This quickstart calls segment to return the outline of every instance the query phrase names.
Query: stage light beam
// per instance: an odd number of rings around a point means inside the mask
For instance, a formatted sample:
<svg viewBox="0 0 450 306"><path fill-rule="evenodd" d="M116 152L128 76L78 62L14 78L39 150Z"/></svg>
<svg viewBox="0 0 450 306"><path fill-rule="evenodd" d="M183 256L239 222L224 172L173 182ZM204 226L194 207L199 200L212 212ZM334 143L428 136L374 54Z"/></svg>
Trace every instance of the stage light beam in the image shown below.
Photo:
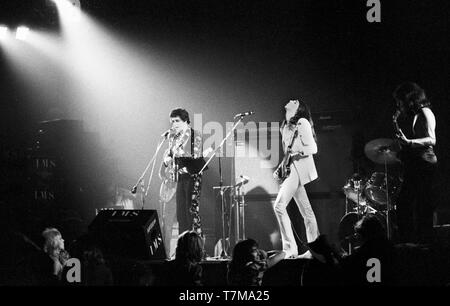
<svg viewBox="0 0 450 306"><path fill-rule="evenodd" d="M80 20L81 16L81 5L79 0L53 0L55 3L58 9L61 18L63 22L77 22Z"/></svg>
<svg viewBox="0 0 450 306"><path fill-rule="evenodd" d="M7 36L8 32L8 28L5 26L0 26L0 39L5 39Z"/></svg>
<svg viewBox="0 0 450 306"><path fill-rule="evenodd" d="M19 26L16 31L16 39L24 41L25 40L26 40L29 34L30 30L28 27L23 26Z"/></svg>

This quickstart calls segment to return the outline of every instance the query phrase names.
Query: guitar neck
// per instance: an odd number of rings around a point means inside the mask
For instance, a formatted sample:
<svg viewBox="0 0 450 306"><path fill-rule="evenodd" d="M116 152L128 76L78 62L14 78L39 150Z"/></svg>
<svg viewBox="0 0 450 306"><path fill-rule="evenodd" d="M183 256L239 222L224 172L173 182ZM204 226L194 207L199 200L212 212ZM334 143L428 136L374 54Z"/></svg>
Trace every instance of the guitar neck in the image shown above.
<svg viewBox="0 0 450 306"><path fill-rule="evenodd" d="M393 122L394 129L396 133L400 133L401 131L401 130L396 119L394 119Z"/></svg>

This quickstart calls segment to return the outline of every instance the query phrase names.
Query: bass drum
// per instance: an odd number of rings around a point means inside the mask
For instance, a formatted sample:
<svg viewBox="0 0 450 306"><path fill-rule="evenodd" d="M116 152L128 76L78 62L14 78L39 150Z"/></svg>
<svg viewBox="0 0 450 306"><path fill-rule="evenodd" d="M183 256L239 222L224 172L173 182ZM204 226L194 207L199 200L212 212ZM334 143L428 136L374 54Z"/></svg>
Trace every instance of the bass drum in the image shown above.
<svg viewBox="0 0 450 306"><path fill-rule="evenodd" d="M362 219L366 215L370 214L375 216L380 222L384 229L386 229L386 217L384 213L377 212L375 213L358 214L354 212L352 212L343 216L340 222L339 226L338 235L342 251L343 250L349 252L361 244L355 232L355 227L358 221Z"/></svg>

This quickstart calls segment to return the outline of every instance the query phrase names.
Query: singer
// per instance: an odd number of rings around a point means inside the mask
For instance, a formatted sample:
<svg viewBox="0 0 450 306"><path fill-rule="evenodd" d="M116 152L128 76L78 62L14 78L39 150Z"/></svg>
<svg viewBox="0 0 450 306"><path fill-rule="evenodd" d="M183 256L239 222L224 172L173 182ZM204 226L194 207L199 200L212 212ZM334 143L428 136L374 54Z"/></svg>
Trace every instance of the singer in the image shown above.
<svg viewBox="0 0 450 306"><path fill-rule="evenodd" d="M404 179L397 206L398 242L410 242L423 243L430 242L433 236L433 213L435 206L433 199L434 193L432 189L433 181L437 167L437 158L433 149L436 144L436 136L435 132L436 124L435 116L431 108L431 103L427 98L424 90L415 83L408 82L400 85L396 88L393 94L396 103L397 111L394 117L394 121L398 115L412 119L411 137L407 138L401 130L397 130L397 137L402 146L401 157L404 167Z"/></svg>
<svg viewBox="0 0 450 306"><path fill-rule="evenodd" d="M196 173L195 169L190 167L189 160L194 160L203 159L202 152L202 138L201 133L193 130L190 125L189 113L184 109L178 108L171 111L170 116L171 129L166 132L169 140L169 146L164 154L160 175L166 178L163 182L161 187L160 198L163 205L163 221L164 241L168 257L173 253L170 249L170 242L172 235L172 228L176 217L179 225L179 234L187 230L192 230L194 226L194 222L197 218L193 204L194 199L200 192L200 184L195 185L195 180L192 175ZM170 192L176 188L176 208L171 198ZM165 174L161 175L162 171Z"/></svg>
<svg viewBox="0 0 450 306"><path fill-rule="evenodd" d="M286 208L293 197L303 218L306 230L307 241L312 242L318 237L319 233L316 218L310 203L304 186L318 177L313 157L317 152L316 138L310 111L306 103L300 100L290 100L285 106L285 119L282 123L280 131L282 136L282 143L285 154L290 154L291 158L289 163L291 171L282 183L277 197L274 204L274 210L281 230L282 246L285 253L285 258L294 257L298 256L298 249L289 217ZM301 258L313 258L309 250L303 254L299 256ZM274 173L274 179L279 179L279 172L280 166ZM291 153L287 152L289 147L291 147Z"/></svg>

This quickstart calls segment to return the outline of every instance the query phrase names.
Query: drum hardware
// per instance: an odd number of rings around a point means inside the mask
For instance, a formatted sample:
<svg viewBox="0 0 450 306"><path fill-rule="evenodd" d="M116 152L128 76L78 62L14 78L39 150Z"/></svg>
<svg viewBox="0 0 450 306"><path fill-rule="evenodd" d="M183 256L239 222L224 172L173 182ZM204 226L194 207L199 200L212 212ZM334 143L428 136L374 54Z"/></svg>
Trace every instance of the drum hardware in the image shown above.
<svg viewBox="0 0 450 306"><path fill-rule="evenodd" d="M346 196L346 208L345 214L349 213L349 199L356 204L356 209L352 209L360 213L367 209L366 207L368 204L364 197L365 179L359 174L355 173L347 182L345 186L343 187L343 191Z"/></svg>
<svg viewBox="0 0 450 306"><path fill-rule="evenodd" d="M386 232L387 238L391 240L393 223L391 221L391 215L394 208L393 199L398 192L402 180L397 180L389 175L388 166L397 164L401 161L397 158L397 151L394 140L390 139L375 139L365 145L365 155L373 162L384 166L384 172L375 172L371 175L370 179L366 181L357 173L352 176L347 182L343 189L346 196L346 205L345 214L340 223L339 236L342 246L350 255L357 242L354 226L364 215L373 214L380 216L378 219L383 222ZM349 208L349 200L355 203L356 207L351 210Z"/></svg>
<svg viewBox="0 0 450 306"><path fill-rule="evenodd" d="M246 240L245 229L245 192L243 186L249 182L249 178L241 174L239 177L240 178L239 182L234 185L224 186L214 186L213 189L220 191L222 197L226 191L230 191L230 198L232 203L229 207L227 213L223 212L222 214L223 218L222 223L223 229L225 229L228 223L228 233L229 237L223 238L217 243L220 244L221 248L225 247L226 249L233 245L237 244L241 240ZM234 225L234 239L231 239L232 228L232 224L229 220L225 221L225 215L231 216L233 207L234 209L234 216L235 220ZM225 243L221 242L225 240Z"/></svg>
<svg viewBox="0 0 450 306"><path fill-rule="evenodd" d="M245 232L245 191L243 186L249 182L249 178L243 175L239 175L240 180L234 187L235 192L233 197L234 201L235 213L235 245L238 241L246 239Z"/></svg>
<svg viewBox="0 0 450 306"><path fill-rule="evenodd" d="M387 201L386 192L388 193L391 203L396 194L398 194L401 182L395 178L391 176L386 176L384 172L374 172L371 177L367 182L365 188L364 193L367 199L371 201L379 210L385 210L387 205ZM389 189L386 191L386 182L388 182Z"/></svg>
<svg viewBox="0 0 450 306"><path fill-rule="evenodd" d="M367 203L363 197L363 191L362 187L364 186L363 181L364 181L361 175L355 172L347 182L347 184L342 188L346 196L346 204L345 215L344 217L350 214L355 215L358 221L362 218L363 214L367 212L369 208L373 210ZM353 241L356 236L356 234L353 229L351 233L345 233L345 237L340 237L341 244L345 244L345 242L348 242L347 249L349 254L351 254L353 247L354 241ZM349 213L349 199L356 204L356 212L353 211Z"/></svg>
<svg viewBox="0 0 450 306"><path fill-rule="evenodd" d="M392 209L389 194L390 191L388 170L387 164L391 165L399 163L400 161L397 157L397 152L394 145L394 140L382 138L373 140L367 143L364 150L367 157L375 163L384 165L385 175L385 183L386 205L386 227L387 237L390 241L392 235L391 230L391 226L390 213Z"/></svg>

